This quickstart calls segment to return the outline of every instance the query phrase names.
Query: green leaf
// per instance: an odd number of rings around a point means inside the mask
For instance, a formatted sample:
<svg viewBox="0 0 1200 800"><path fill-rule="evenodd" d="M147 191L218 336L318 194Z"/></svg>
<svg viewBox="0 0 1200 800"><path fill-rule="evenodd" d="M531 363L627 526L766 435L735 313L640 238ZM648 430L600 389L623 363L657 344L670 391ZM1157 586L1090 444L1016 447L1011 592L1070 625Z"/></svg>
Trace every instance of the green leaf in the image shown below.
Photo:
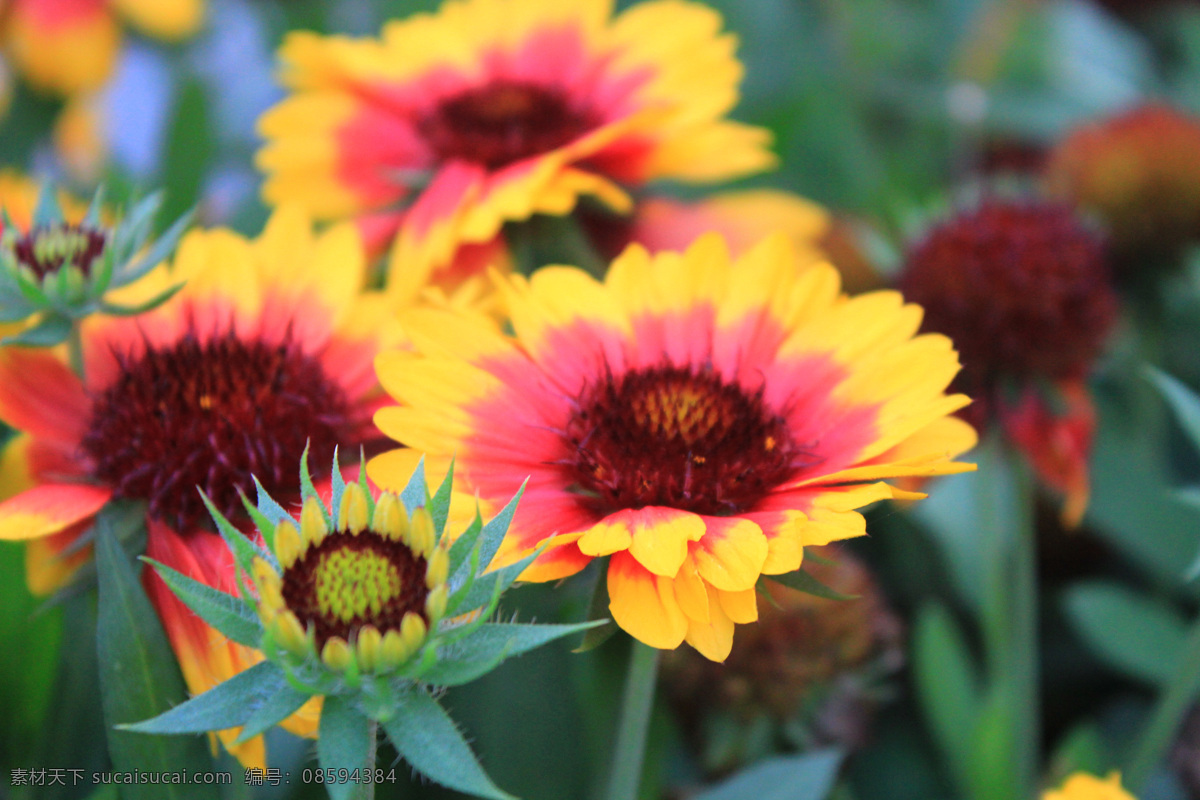
<svg viewBox="0 0 1200 800"><path fill-rule="evenodd" d="M192 223L194 214L194 209L183 214L161 235L144 255L135 262L131 261L126 264L115 277L114 286L118 288L129 284L142 277L159 264L168 259L178 244L183 234Z"/></svg>
<svg viewBox="0 0 1200 800"><path fill-rule="evenodd" d="M312 479L308 463L309 452L311 441L306 441L305 447L300 460L299 474L301 491L301 497L305 498L318 495ZM334 505L332 508L334 516L338 515L338 506Z"/></svg>
<svg viewBox="0 0 1200 800"><path fill-rule="evenodd" d="M825 585L810 574L801 569L790 573L764 576L768 579L792 589L829 600L844 601L858 599L859 595L842 594Z"/></svg>
<svg viewBox="0 0 1200 800"><path fill-rule="evenodd" d="M184 283L180 282L170 287L146 301L132 306L111 304L103 301L99 304L99 309L102 313L113 316L124 317L137 316L160 306L176 294L184 287Z"/></svg>
<svg viewBox="0 0 1200 800"><path fill-rule="evenodd" d="M1151 366L1145 366L1145 371L1148 378L1155 385L1174 411L1177 418L1195 447L1200 448L1200 398L1177 379Z"/></svg>
<svg viewBox="0 0 1200 800"><path fill-rule="evenodd" d="M201 490L197 489L200 493L203 501L227 546L233 554L237 564L247 576L253 575L252 569L253 557L258 556L270 562L270 556L255 543L230 523L213 505L205 493Z"/></svg>
<svg viewBox="0 0 1200 800"><path fill-rule="evenodd" d="M244 722L242 731L234 743L240 744L266 731L287 718L307 702L313 695L301 692L289 683L281 687L276 691L262 698L261 703Z"/></svg>
<svg viewBox="0 0 1200 800"><path fill-rule="evenodd" d="M695 795L693 800L805 800L823 800L828 797L834 785L844 754L840 749L828 749L809 753L799 756L770 758L746 769L708 790Z"/></svg>
<svg viewBox="0 0 1200 800"><path fill-rule="evenodd" d="M481 550L480 569L485 570L489 567L507 532L521 498L528 484L527 478L517 492L504 508L491 520L484 525L479 544Z"/></svg>
<svg viewBox="0 0 1200 800"><path fill-rule="evenodd" d="M449 513L451 495L453 482L454 464L452 459L446 475L430 501L429 509L434 525L434 529L438 539L443 535L445 526Z"/></svg>
<svg viewBox="0 0 1200 800"><path fill-rule="evenodd" d="M971 769L967 795L978 800L1011 800L1022 795L1018 785L1017 771L1013 769L1012 758L1016 726L1014 722L1014 710L1011 699L1011 685L1004 685L1002 680L990 687L970 735Z"/></svg>
<svg viewBox="0 0 1200 800"><path fill-rule="evenodd" d="M0 340L0 345L13 345L37 347L51 347L59 345L67 339L71 331L73 322L69 317L48 311L39 323L16 334Z"/></svg>
<svg viewBox="0 0 1200 800"><path fill-rule="evenodd" d="M208 586L148 557L141 557L144 562L151 564L166 584L185 605L215 629L233 641L254 648L260 648L263 630L255 611L247 601Z"/></svg>
<svg viewBox="0 0 1200 800"><path fill-rule="evenodd" d="M52 181L46 181L40 190L32 221L32 227L47 227L65 222L64 216L57 197L57 190Z"/></svg>
<svg viewBox="0 0 1200 800"><path fill-rule="evenodd" d="M403 696L398 704L396 716L382 723L397 752L416 770L438 784L465 793L494 800L516 800L512 796L497 787L486 774L453 721L441 706L419 686Z"/></svg>
<svg viewBox="0 0 1200 800"><path fill-rule="evenodd" d="M262 661L203 693L195 696L155 717L135 723L119 726L124 730L148 734L178 734L201 733L241 726L264 701L286 684L286 677L280 667L269 661Z"/></svg>
<svg viewBox="0 0 1200 800"><path fill-rule="evenodd" d="M113 248L117 260L122 263L130 261L135 257L153 231L154 221L162 205L165 194L161 191L156 191L135 204L123 218L114 235Z"/></svg>
<svg viewBox="0 0 1200 800"><path fill-rule="evenodd" d="M483 525L478 505L476 502L476 510L474 518L466 530L456 538L450 548L449 554L450 570L450 582L452 586L461 584L473 569L478 569L477 563L473 566L471 556L482 531Z"/></svg>
<svg viewBox="0 0 1200 800"><path fill-rule="evenodd" d="M470 682L491 671L506 659L524 653L560 638L601 625L603 620L571 624L484 623L468 636L440 653L437 665L422 675L422 681L441 686L453 686Z"/></svg>
<svg viewBox="0 0 1200 800"><path fill-rule="evenodd" d="M940 604L932 603L921 608L916 621L912 650L914 678L918 697L935 741L948 763L958 776L960 785L969 779L971 735L980 706L979 686L974 663L961 631L948 610Z"/></svg>
<svg viewBox="0 0 1200 800"><path fill-rule="evenodd" d="M257 508L273 525L277 525L284 520L294 520L291 514L272 498L256 477L252 476L257 491L256 500Z"/></svg>
<svg viewBox="0 0 1200 800"><path fill-rule="evenodd" d="M424 456L422 456L413 474L410 478L400 497L406 509L410 515L418 508L424 507L428 500L427 487L425 478L424 461Z"/></svg>
<svg viewBox="0 0 1200 800"><path fill-rule="evenodd" d="M482 575L472 583L451 595L447 603L448 614L462 613L486 606L499 594L508 588L534 559L544 551L542 547L518 561L501 569Z"/></svg>
<svg viewBox="0 0 1200 800"><path fill-rule="evenodd" d="M152 717L186 699L185 685L155 611L144 594L138 577L103 517L97 519L95 554L99 589L98 644L101 689L105 721L110 728ZM212 772L213 766L203 737L174 738L148 737L127 731L109 730L108 747L115 770ZM174 800L178 798L217 798L216 788L208 785L134 785L125 786L125 800Z"/></svg>
<svg viewBox="0 0 1200 800"><path fill-rule="evenodd" d="M589 567L595 573L590 577L593 583L586 620L607 623L586 631L578 647L573 652L578 654L587 652L601 646L615 634L618 628L613 622L609 608L610 600L607 588L607 557Z"/></svg>
<svg viewBox="0 0 1200 800"><path fill-rule="evenodd" d="M324 770L344 769L350 772L375 767L367 763L371 753L373 743L370 738L374 732L371 722L348 698L336 694L325 698L320 719L317 748L319 766ZM354 796L360 784L350 782L340 783L326 781L326 786L332 800L347 800Z"/></svg>
<svg viewBox="0 0 1200 800"><path fill-rule="evenodd" d="M341 499L346 486L344 478L341 472L337 445L335 447L331 469L331 493L330 508L335 510L340 509Z"/></svg>
<svg viewBox="0 0 1200 800"><path fill-rule="evenodd" d="M1074 629L1093 652L1113 668L1131 677L1156 685L1167 685L1183 650L1188 626L1186 620L1172 607L1114 583L1095 581L1075 584L1064 593L1063 602L1067 616Z"/></svg>
<svg viewBox="0 0 1200 800"><path fill-rule="evenodd" d="M215 152L217 137L213 129L208 93L203 82L197 78L187 78L180 84L164 150L162 184L167 194L158 215L157 226L159 230L166 228L169 222L177 220L197 205Z"/></svg>

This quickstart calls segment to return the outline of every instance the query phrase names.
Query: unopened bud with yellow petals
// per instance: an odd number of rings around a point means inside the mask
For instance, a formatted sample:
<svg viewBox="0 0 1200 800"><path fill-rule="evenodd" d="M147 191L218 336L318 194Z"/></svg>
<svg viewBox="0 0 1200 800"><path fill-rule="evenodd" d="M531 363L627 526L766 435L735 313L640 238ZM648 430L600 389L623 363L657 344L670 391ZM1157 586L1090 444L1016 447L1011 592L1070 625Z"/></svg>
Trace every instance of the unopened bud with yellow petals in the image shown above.
<svg viewBox="0 0 1200 800"><path fill-rule="evenodd" d="M412 514L411 525L411 546L413 550L422 556L428 558L433 550L436 539L432 517L427 509L423 507L418 509Z"/></svg>
<svg viewBox="0 0 1200 800"><path fill-rule="evenodd" d="M352 653L346 641L339 637L331 637L326 641L321 654L321 658L327 666L336 671L342 672L346 670L352 659Z"/></svg>
<svg viewBox="0 0 1200 800"><path fill-rule="evenodd" d="M406 657L418 650L425 638L427 631L425 620L418 614L414 612L407 612L401 621L400 636L405 648Z"/></svg>
<svg viewBox="0 0 1200 800"><path fill-rule="evenodd" d="M296 525L290 520L283 520L277 526L275 532L275 552L282 568L286 570L292 566L303 557L307 549L307 543L302 537Z"/></svg>
<svg viewBox="0 0 1200 800"><path fill-rule="evenodd" d="M338 529L346 531L356 535L366 529L370 520L368 498L361 486L357 484L349 484L345 488L342 498L338 518Z"/></svg>
<svg viewBox="0 0 1200 800"><path fill-rule="evenodd" d="M370 672L375 670L378 665L383 636L375 626L367 625L360 629L357 634L356 645L357 658L360 669L364 672Z"/></svg>
<svg viewBox="0 0 1200 800"><path fill-rule="evenodd" d="M407 534L409 525L407 514L398 496L387 491L378 498L372 520L371 526L373 530L390 539L397 542L402 542Z"/></svg>
<svg viewBox="0 0 1200 800"><path fill-rule="evenodd" d="M323 541L328 532L326 521L320 502L316 497L309 497L304 501L300 519L300 530L304 539L312 545L318 545Z"/></svg>
<svg viewBox="0 0 1200 800"><path fill-rule="evenodd" d="M428 560L425 579L428 588L433 589L445 583L448 578L450 564L449 555L446 549L442 547L435 547Z"/></svg>
<svg viewBox="0 0 1200 800"><path fill-rule="evenodd" d="M442 583L431 590L426 598L425 606L426 614L434 624L445 615L448 599L448 589L446 584Z"/></svg>
<svg viewBox="0 0 1200 800"><path fill-rule="evenodd" d="M289 610L283 610L275 617L274 624L275 637L279 644L294 655L303 656L308 652L308 638L306 632L293 612Z"/></svg>

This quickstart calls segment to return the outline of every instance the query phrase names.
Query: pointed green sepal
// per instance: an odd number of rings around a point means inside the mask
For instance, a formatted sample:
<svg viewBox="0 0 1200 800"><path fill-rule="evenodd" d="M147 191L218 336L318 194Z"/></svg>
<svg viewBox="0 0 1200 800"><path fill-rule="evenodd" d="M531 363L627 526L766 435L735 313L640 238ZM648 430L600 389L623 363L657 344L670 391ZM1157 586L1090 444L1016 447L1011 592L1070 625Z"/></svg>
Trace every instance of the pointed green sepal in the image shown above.
<svg viewBox="0 0 1200 800"><path fill-rule="evenodd" d="M262 661L209 690L190 699L151 719L118 727L123 730L149 734L189 734L222 730L243 725L266 700L286 686L286 680L282 668L269 661Z"/></svg>
<svg viewBox="0 0 1200 800"><path fill-rule="evenodd" d="M498 788L485 773L457 726L442 707L419 686L399 698L396 716L382 723L397 752L416 770L434 782L451 789L491 800L517 800L512 796Z"/></svg>
<svg viewBox="0 0 1200 800"><path fill-rule="evenodd" d="M182 282L172 286L156 295L152 298L142 303L131 306L117 305L101 301L98 307L101 312L113 316L125 317L139 315L156 308L166 302L185 286Z"/></svg>
<svg viewBox="0 0 1200 800"><path fill-rule="evenodd" d="M374 763L367 763L373 750L371 738L374 734L374 726L350 698L334 695L325 698L320 719L317 746L318 763L321 769L336 775L340 769L352 773L374 768ZM339 783L326 780L326 787L331 800L350 800L358 790L358 784L350 782Z"/></svg>
<svg viewBox="0 0 1200 800"><path fill-rule="evenodd" d="M508 658L519 655L558 639L602 625L606 621L596 621L568 624L485 623L455 645L453 651L441 655L437 664L422 675L422 681L441 686L456 686L472 681L491 671Z"/></svg>
<svg viewBox="0 0 1200 800"><path fill-rule="evenodd" d="M843 601L859 599L859 595L847 594L840 593L822 583L810 574L801 569L790 573L762 576L767 579L792 589L822 598L839 601Z"/></svg>
<svg viewBox="0 0 1200 800"><path fill-rule="evenodd" d="M252 606L244 599L225 593L191 578L153 559L143 556L141 560L152 566L175 595L190 609L213 628L235 642L254 648L260 648L263 632L262 626Z"/></svg>
<svg viewBox="0 0 1200 800"><path fill-rule="evenodd" d="M51 312L47 312L39 323L18 333L0 340L0 345L15 345L31 347L51 347L56 346L67 340L70 334L73 324L70 318Z"/></svg>
<svg viewBox="0 0 1200 800"><path fill-rule="evenodd" d="M32 227L48 227L65 223L65 218L57 197L57 191L52 183L48 182L41 187L32 220Z"/></svg>

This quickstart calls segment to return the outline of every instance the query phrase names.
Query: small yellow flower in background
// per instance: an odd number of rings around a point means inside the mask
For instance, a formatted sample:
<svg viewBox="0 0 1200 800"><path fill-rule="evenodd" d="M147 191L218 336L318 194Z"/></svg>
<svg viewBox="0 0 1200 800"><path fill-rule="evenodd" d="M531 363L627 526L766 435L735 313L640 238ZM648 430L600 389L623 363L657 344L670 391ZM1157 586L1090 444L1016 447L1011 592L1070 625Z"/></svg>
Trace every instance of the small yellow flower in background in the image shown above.
<svg viewBox="0 0 1200 800"><path fill-rule="evenodd" d="M204 0L9 0L3 36L16 69L37 89L61 95L69 95L98 88L108 80L114 68L121 40L120 19L124 19L145 35L169 41L179 40L194 33L203 21Z"/></svg>
<svg viewBox="0 0 1200 800"><path fill-rule="evenodd" d="M354 218L375 232L394 232L397 257L404 268L425 274L449 264L460 246L492 243L505 223L540 214L568 214L581 196L591 196L620 211L632 203L624 188L662 179L705 182L735 178L772 166L768 131L723 119L736 102L743 68L734 56L735 37L722 33L720 15L705 6L679 0L640 3L614 17L608 0L566 3L543 0L464 0L444 4L441 11L387 24L379 38L356 39L299 32L290 34L281 50L282 78L293 94L263 116L258 127L267 141L256 162L267 174L263 195L268 202L300 201L319 219Z"/></svg>
<svg viewBox="0 0 1200 800"><path fill-rule="evenodd" d="M574 574L598 557L609 557L607 584L615 621L636 638L657 648L674 648L685 640L712 660L724 660L732 645L734 624L757 619L755 586L760 576L798 570L805 547L864 534L866 521L853 509L900 494L881 479L971 470L952 459L975 444L974 429L950 415L970 399L943 393L959 368L950 340L940 335L916 336L922 312L890 291L846 299L831 265L798 260L785 236L773 236L734 261L719 236L709 235L685 252L653 255L634 245L613 263L603 284L568 266L500 280L515 336L504 335L484 316L425 309L404 314L401 321L419 353L386 353L376 361L383 387L402 404L375 415L381 431L412 448L379 455L367 465L372 478L384 488L397 488L424 452L431 475L444 474L454 456L458 514L472 513L476 493L486 514L510 497L528 476L529 484L498 559L509 564L549 539L551 547L522 575L525 580L551 580Z"/></svg>
<svg viewBox="0 0 1200 800"><path fill-rule="evenodd" d="M1119 773L1113 772L1104 780L1085 773L1077 772L1068 777L1060 789L1045 791L1042 795L1042 800L1136 800L1135 797L1121 788Z"/></svg>

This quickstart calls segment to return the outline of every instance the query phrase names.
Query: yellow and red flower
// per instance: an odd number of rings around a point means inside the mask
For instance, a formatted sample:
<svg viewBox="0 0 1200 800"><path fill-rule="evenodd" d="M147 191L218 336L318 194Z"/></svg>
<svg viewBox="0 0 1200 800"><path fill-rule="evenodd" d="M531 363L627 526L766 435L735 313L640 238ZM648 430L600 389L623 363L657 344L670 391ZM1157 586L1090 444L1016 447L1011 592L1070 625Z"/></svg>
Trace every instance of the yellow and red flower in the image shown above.
<svg viewBox="0 0 1200 800"><path fill-rule="evenodd" d="M8 471L30 487L0 504L0 539L30 541L30 584L42 590L63 579L80 557L79 536L103 507L114 499L145 502L149 556L225 592L237 592L233 563L196 490L200 487L220 511L249 531L251 526L238 492L254 493L253 475L281 501L294 495L295 466L307 446L315 469L331 464L335 446L353 453L379 436L370 421L381 400L371 362L388 336L387 305L379 296L362 292L367 273L359 236L346 224L314 237L309 220L296 209L281 209L253 242L227 230L193 231L182 241L171 271L162 266L130 289L151 294L174 282L187 281L184 289L160 308L134 318L90 317L82 323L84 379L77 377L56 351L0 348L0 417L22 432L6 457ZM147 588L163 620L191 692L200 693L254 663L261 655L225 639L187 610L157 577L147 575ZM254 739L237 753L248 763L262 763L262 741ZM293 729L311 733L312 718L296 718Z"/></svg>
<svg viewBox="0 0 1200 800"><path fill-rule="evenodd" d="M683 251L705 232L721 233L735 256L747 251L772 232L779 231L787 235L807 263L821 256L817 245L828 233L832 221L828 212L816 203L787 192L764 189L717 193L700 201L688 202L664 196L652 195L639 199L629 215L620 215L590 206L580 208L576 213L589 239L599 255L608 260L615 258L630 244L638 243L653 253L669 250Z"/></svg>
<svg viewBox="0 0 1200 800"><path fill-rule="evenodd" d="M658 179L706 182L738 177L772 165L767 131L723 119L737 101L742 68L734 55L735 37L721 32L722 21L715 11L683 0L651 0L612 17L611 0L563 3L546 0L462 0L445 3L440 11L388 24L378 40L291 33L282 49L283 81L294 93L262 117L259 130L268 140L257 161L267 175L263 193L268 202L300 201L319 219L356 218L376 232L397 227L395 246L402 262L434 269L448 264L459 245L493 242L504 223L539 214L568 214L582 195L626 211L631 203L623 188Z"/></svg>
<svg viewBox="0 0 1200 800"><path fill-rule="evenodd" d="M943 394L959 367L949 339L936 335L914 337L922 312L890 291L849 300L840 293L837 271L822 262L801 263L784 235L769 238L734 262L719 236L704 236L686 252L652 255L633 245L613 264L603 284L575 268L555 267L499 280L515 336L505 335L485 316L424 309L401 316L417 352L380 355L376 367L385 389L402 404L376 414L380 430L411 448L376 456L367 467L374 481L389 489L404 481L421 452L433 477L445 471L454 457L456 484L463 486L450 513L473 513L476 494L487 514L530 480L498 558L509 563L548 540L551 546L522 576L528 580L550 580L577 573L594 558L607 556L610 608L618 625L652 647L673 648L686 640L712 660L723 660L732 646L734 623L756 619L755 585L760 576L798 569L804 547L863 534L866 522L854 509L898 493L881 479L905 475L934 475L971 469L951 459L974 444L974 430L950 415L970 400Z"/></svg>
<svg viewBox="0 0 1200 800"><path fill-rule="evenodd" d="M1107 226L1118 257L1116 264L1122 272L1136 272L1154 265L1155 257L1173 256L1185 245L1200 239L1200 120L1164 104L1147 104L1073 130L1051 151L1046 168L1046 179L1050 190L1099 215Z"/></svg>
<svg viewBox="0 0 1200 800"><path fill-rule="evenodd" d="M144 34L169 41L176 41L194 33L203 21L204 0L9 0L3 21L3 38L16 68L36 88L63 96L100 88L112 74L121 40L120 18L125 19Z"/></svg>

